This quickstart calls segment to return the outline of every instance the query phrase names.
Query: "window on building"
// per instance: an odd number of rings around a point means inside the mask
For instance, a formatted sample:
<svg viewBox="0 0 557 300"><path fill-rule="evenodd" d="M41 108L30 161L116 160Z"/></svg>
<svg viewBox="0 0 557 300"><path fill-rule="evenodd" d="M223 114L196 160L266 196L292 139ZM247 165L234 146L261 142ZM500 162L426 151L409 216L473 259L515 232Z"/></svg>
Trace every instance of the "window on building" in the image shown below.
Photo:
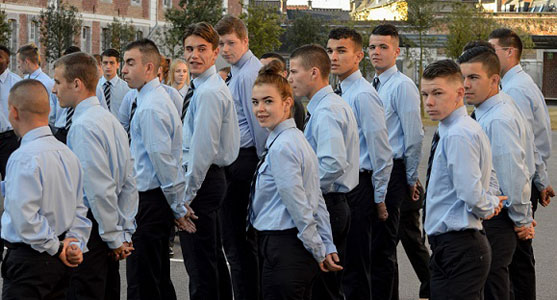
<svg viewBox="0 0 557 300"><path fill-rule="evenodd" d="M143 32L144 31L138 30L136 33L136 40L142 39L144 37Z"/></svg>
<svg viewBox="0 0 557 300"><path fill-rule="evenodd" d="M11 18L8 22L11 32L10 34L9 47L12 52L16 52L18 49L18 31L17 29L18 25L16 20ZM12 70L16 70L17 68L17 56L15 55L11 55L10 60L10 69Z"/></svg>
<svg viewBox="0 0 557 300"><path fill-rule="evenodd" d="M81 48L84 52L91 53L91 28L87 26L84 26L82 29L81 40Z"/></svg>
<svg viewBox="0 0 557 300"><path fill-rule="evenodd" d="M141 0L131 0L131 4L134 5L140 5L141 4Z"/></svg>
<svg viewBox="0 0 557 300"><path fill-rule="evenodd" d="M28 37L28 42L30 43L34 43L38 48L40 45L40 35L41 37L40 28L40 24L38 20L34 18L31 18L28 26L29 30Z"/></svg>
<svg viewBox="0 0 557 300"><path fill-rule="evenodd" d="M172 0L163 0L163 6L166 8L172 8Z"/></svg>
<svg viewBox="0 0 557 300"><path fill-rule="evenodd" d="M102 31L102 35L101 39L102 45L102 49L103 51L107 49L111 48L111 34L110 29L106 28L103 28Z"/></svg>

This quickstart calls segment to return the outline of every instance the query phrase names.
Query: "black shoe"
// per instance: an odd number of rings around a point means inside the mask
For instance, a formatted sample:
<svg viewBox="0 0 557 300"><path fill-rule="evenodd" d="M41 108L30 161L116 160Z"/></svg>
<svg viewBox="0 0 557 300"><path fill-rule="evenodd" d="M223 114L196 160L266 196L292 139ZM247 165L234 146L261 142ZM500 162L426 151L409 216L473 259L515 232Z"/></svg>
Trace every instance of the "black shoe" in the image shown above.
<svg viewBox="0 0 557 300"><path fill-rule="evenodd" d="M169 256L171 259L174 255L174 252L173 247L169 247Z"/></svg>

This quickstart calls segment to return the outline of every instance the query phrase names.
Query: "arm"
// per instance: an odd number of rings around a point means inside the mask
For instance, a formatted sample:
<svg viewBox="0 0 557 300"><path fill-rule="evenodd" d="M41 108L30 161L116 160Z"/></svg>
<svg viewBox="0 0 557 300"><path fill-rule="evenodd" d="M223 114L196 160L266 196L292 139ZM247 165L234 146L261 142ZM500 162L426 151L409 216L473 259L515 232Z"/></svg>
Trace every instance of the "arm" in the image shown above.
<svg viewBox="0 0 557 300"><path fill-rule="evenodd" d="M399 87L396 92L395 100L394 104L396 108L397 114L401 122L404 140L404 159L406 167L406 174L408 183L411 187L416 183L418 176L417 172L421 156L421 149L424 133L420 113L420 97L417 89L412 82L404 81Z"/></svg>
<svg viewBox="0 0 557 300"><path fill-rule="evenodd" d="M253 84L257 76L257 69L253 76L245 76L241 77L238 81L240 85L238 88L238 96L242 103L242 107L249 125L249 127L252 131L252 137L255 144L257 151L259 157L264 150L267 137L268 137L269 133L266 129L261 127L254 113L252 113L252 105L251 100Z"/></svg>
<svg viewBox="0 0 557 300"><path fill-rule="evenodd" d="M370 158L373 172L372 181L374 188L374 199L375 203L379 203L384 202L393 166L393 156L391 147L388 140L388 134L383 107L378 95L370 93L362 93L356 97L355 102L357 118L360 122L360 127L366 140L359 143L365 142Z"/></svg>
<svg viewBox="0 0 557 300"><path fill-rule="evenodd" d="M73 223L69 229L66 234L66 239L73 238L77 239L80 243L80 249L84 252L88 251L87 246L88 239L89 239L92 227L92 222L87 217L88 208L85 206L83 201L84 197L83 190L84 192L83 183L83 170L79 164L79 182L75 197L76 201L76 215L74 219Z"/></svg>
<svg viewBox="0 0 557 300"><path fill-rule="evenodd" d="M119 121L127 132L129 130L130 122L130 116L132 103L134 99L135 92L131 92L133 91L131 89L124 97L122 101L121 105L119 109L118 116L117 116Z"/></svg>

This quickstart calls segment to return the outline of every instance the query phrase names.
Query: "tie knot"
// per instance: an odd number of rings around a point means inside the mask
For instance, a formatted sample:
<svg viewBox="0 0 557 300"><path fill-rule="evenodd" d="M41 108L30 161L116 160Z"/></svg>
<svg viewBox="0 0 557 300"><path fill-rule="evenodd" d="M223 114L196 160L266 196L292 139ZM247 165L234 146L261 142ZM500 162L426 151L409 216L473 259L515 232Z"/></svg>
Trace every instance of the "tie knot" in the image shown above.
<svg viewBox="0 0 557 300"><path fill-rule="evenodd" d="M373 86L376 90L380 82L378 77L375 77L373 80Z"/></svg>
<svg viewBox="0 0 557 300"><path fill-rule="evenodd" d="M107 81L103 84L106 86L111 86L111 82L109 81Z"/></svg>
<svg viewBox="0 0 557 300"><path fill-rule="evenodd" d="M341 96L342 94L342 89L340 83L334 91L337 95Z"/></svg>

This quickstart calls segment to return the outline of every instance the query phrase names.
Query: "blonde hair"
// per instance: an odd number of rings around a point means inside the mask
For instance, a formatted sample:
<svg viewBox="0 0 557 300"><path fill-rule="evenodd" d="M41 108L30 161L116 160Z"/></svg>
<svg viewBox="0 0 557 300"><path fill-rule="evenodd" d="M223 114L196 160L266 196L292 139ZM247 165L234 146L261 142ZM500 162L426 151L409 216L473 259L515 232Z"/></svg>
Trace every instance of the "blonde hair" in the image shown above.
<svg viewBox="0 0 557 300"><path fill-rule="evenodd" d="M174 74L176 69L179 64L184 64L186 67L187 71L185 84L189 86L190 82L189 68L187 67L187 63L182 59L178 58L173 60L168 73L168 84L172 86L175 82L175 78Z"/></svg>

